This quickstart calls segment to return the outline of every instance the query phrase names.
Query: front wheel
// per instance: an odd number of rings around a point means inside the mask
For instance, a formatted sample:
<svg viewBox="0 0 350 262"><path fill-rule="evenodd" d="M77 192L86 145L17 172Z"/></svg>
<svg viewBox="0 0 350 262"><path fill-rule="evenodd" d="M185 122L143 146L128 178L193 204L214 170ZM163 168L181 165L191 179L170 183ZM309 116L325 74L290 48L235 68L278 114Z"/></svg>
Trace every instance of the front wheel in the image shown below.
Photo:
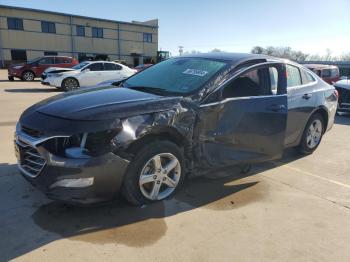
<svg viewBox="0 0 350 262"><path fill-rule="evenodd" d="M140 205L155 202L166 199L174 194L176 190L180 187L184 180L183 155L178 146L169 141L159 141L148 144L139 150L129 167L125 176L122 191L123 195L128 202L134 205Z"/></svg>
<svg viewBox="0 0 350 262"><path fill-rule="evenodd" d="M34 73L30 71L25 71L22 75L21 79L24 81L33 81L35 77Z"/></svg>
<svg viewBox="0 0 350 262"><path fill-rule="evenodd" d="M14 77L12 76L8 76L8 80L10 81L14 81Z"/></svg>
<svg viewBox="0 0 350 262"><path fill-rule="evenodd" d="M299 145L299 151L304 154L311 154L316 150L320 143L322 139L324 131L324 120L321 114L317 113L313 115L312 115L307 124L304 131L301 141Z"/></svg>
<svg viewBox="0 0 350 262"><path fill-rule="evenodd" d="M75 90L79 88L79 82L74 78L67 78L63 80L61 85L61 89L63 89L65 91L71 91Z"/></svg>

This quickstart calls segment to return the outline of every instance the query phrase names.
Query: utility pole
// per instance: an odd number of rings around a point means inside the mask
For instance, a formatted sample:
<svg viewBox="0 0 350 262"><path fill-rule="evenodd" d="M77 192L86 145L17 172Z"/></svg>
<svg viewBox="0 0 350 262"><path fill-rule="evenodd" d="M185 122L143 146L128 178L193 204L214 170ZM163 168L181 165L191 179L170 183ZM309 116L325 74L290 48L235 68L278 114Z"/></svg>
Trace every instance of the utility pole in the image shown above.
<svg viewBox="0 0 350 262"><path fill-rule="evenodd" d="M181 57L183 53L184 46L178 46L179 50L179 53Z"/></svg>

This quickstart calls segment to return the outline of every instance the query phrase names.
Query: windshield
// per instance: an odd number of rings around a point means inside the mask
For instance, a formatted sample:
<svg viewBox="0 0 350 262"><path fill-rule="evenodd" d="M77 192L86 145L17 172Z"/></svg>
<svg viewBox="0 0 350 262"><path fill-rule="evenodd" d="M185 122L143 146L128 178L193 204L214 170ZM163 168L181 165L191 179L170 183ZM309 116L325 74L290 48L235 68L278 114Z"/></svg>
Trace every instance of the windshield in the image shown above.
<svg viewBox="0 0 350 262"><path fill-rule="evenodd" d="M143 89L147 88L150 92L153 89L158 90L162 90L167 93L171 93L188 94L198 89L208 82L212 77L227 65L225 62L200 58L178 58L172 58L155 65L129 78L122 86L138 89L137 88Z"/></svg>
<svg viewBox="0 0 350 262"><path fill-rule="evenodd" d="M40 60L41 58L42 60L42 57L38 57L40 58L37 58L30 60L26 63L31 64L32 64Z"/></svg>
<svg viewBox="0 0 350 262"><path fill-rule="evenodd" d="M83 63L79 63L79 64L72 67L72 68L77 70L82 68L89 64L88 62L81 62Z"/></svg>

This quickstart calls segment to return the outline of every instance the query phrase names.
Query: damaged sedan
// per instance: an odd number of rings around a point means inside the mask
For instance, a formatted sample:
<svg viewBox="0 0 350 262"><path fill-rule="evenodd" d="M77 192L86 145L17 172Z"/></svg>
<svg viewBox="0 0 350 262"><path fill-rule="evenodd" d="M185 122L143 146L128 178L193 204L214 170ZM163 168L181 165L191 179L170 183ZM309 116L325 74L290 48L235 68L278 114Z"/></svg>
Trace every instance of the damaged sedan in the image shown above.
<svg viewBox="0 0 350 262"><path fill-rule="evenodd" d="M58 95L33 105L22 114L16 127L15 146L19 169L25 178L45 193L49 198L69 202L86 204L112 200L121 193L131 204L140 205L165 199L173 195L186 178L214 172L219 168L236 165L243 165L280 158L286 147L297 147L301 153L310 154L318 147L324 133L332 127L337 107L337 94L334 88L326 83L310 70L289 61L259 55L243 54L212 53L172 58L155 65L123 81L118 87L91 88Z"/></svg>

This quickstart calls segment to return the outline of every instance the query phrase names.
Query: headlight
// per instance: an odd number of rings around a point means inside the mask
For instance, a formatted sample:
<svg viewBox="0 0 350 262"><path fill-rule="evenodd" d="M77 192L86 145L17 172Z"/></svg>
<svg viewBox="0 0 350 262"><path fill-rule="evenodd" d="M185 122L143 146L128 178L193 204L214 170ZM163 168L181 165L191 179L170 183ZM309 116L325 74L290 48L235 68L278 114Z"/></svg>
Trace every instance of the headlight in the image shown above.
<svg viewBox="0 0 350 262"><path fill-rule="evenodd" d="M60 77L64 74L62 73L54 73L52 74L51 75L51 76L56 77ZM49 74L48 77L50 76Z"/></svg>
<svg viewBox="0 0 350 262"><path fill-rule="evenodd" d="M24 66L14 66L16 67L12 67L15 69L20 69Z"/></svg>

